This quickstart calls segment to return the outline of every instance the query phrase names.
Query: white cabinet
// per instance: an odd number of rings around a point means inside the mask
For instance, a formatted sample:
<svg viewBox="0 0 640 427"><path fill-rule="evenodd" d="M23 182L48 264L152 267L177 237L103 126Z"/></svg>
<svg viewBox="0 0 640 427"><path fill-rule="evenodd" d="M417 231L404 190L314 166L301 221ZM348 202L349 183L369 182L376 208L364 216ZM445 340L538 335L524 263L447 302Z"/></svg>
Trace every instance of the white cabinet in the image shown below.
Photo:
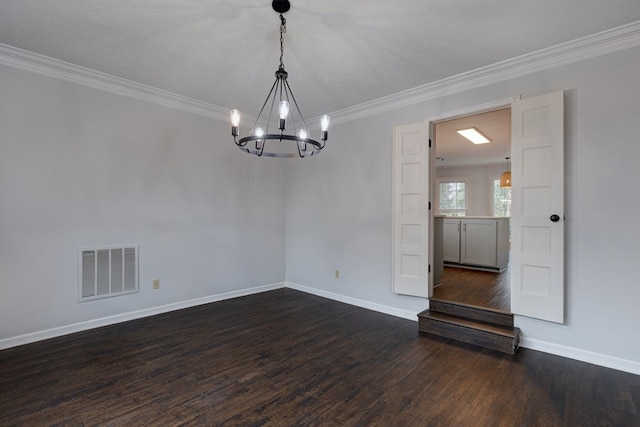
<svg viewBox="0 0 640 427"><path fill-rule="evenodd" d="M463 266L489 268L502 270L507 267L509 260L509 219L492 217L467 217L459 219L449 218L444 219L443 234L443 258L446 263L457 264Z"/></svg>
<svg viewBox="0 0 640 427"><path fill-rule="evenodd" d="M453 219L445 218L443 226L443 250L442 250L444 262L460 263L460 237L461 221L458 219Z"/></svg>
<svg viewBox="0 0 640 427"><path fill-rule="evenodd" d="M497 237L498 221L494 220L476 219L462 219L461 224L460 255L460 264L466 264L493 267L497 267Z"/></svg>
<svg viewBox="0 0 640 427"><path fill-rule="evenodd" d="M444 265L443 254L442 250L434 250L434 258L433 281L434 287L438 286L442 283L442 279L444 270ZM444 217L440 216L434 216L434 228L433 232L434 240L434 248L442 248L444 237L443 233L444 223Z"/></svg>

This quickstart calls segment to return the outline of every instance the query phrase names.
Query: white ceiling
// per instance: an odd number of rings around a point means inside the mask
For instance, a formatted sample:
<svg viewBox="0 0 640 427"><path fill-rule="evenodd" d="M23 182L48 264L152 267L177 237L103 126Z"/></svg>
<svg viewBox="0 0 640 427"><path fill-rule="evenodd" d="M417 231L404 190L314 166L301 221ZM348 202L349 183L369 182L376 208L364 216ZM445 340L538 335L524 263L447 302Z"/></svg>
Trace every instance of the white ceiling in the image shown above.
<svg viewBox="0 0 640 427"><path fill-rule="evenodd" d="M636 0L483 0L377 0L293 0L288 14L284 61L291 85L304 115L310 117L335 111L608 29L640 20L640 1ZM278 34L279 20L269 0L1 0L0 5L0 42L227 108L236 107L255 116L273 81L279 54Z"/></svg>
<svg viewBox="0 0 640 427"><path fill-rule="evenodd" d="M440 122L435 124L434 136L437 160L436 167L479 165L501 163L507 164L505 157L510 156L511 134L511 108L502 109ZM460 135L455 131L465 128L475 127L490 139L489 143L476 145Z"/></svg>

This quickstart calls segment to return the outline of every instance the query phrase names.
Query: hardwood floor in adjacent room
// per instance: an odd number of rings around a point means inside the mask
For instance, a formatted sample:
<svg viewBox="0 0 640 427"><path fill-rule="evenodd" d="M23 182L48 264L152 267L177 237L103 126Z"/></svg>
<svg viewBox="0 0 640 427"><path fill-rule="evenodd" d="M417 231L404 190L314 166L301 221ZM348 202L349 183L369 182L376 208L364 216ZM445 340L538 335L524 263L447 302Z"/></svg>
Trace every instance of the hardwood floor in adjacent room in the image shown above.
<svg viewBox="0 0 640 427"><path fill-rule="evenodd" d="M418 333L416 323L288 289L278 290L209 304L0 351L0 426L122 426L233 425L306 426L636 426L640 416L640 376L525 349L513 356Z"/></svg>
<svg viewBox="0 0 640 427"><path fill-rule="evenodd" d="M482 271L445 266L441 285L434 288L434 293L433 298L444 301L451 301L476 306L510 312L510 271L508 268L501 272Z"/></svg>

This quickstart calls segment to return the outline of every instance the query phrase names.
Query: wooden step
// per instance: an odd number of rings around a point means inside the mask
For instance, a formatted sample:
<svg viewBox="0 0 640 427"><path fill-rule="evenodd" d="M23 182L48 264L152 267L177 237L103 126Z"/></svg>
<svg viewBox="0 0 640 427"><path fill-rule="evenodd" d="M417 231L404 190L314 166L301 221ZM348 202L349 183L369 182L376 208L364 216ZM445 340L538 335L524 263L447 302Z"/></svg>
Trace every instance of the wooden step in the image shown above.
<svg viewBox="0 0 640 427"><path fill-rule="evenodd" d="M504 326L513 327L514 325L513 314L502 310L480 307L454 302L444 301L431 298L429 301L430 310L448 314L456 316Z"/></svg>
<svg viewBox="0 0 640 427"><path fill-rule="evenodd" d="M514 354L518 347L520 328L492 324L488 323L430 310L426 310L418 314L419 322L419 331L457 340L463 342L480 346L510 354Z"/></svg>

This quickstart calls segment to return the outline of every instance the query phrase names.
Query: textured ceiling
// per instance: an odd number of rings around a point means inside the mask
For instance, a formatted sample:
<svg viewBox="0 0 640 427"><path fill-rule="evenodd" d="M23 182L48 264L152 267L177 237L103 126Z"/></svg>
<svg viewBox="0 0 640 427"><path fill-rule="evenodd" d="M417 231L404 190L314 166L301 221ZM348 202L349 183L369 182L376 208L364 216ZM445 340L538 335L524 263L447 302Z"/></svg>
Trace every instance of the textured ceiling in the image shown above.
<svg viewBox="0 0 640 427"><path fill-rule="evenodd" d="M292 0L292 8L287 14L284 63L290 76L289 80L304 115L310 117L352 106L494 63L632 22L640 20L640 1L636 0L483 0L403 0L389 1L361 0ZM279 20L269 0L1 0L0 5L0 42L227 108L237 107L245 112L256 114L273 81L279 55L278 32Z"/></svg>

